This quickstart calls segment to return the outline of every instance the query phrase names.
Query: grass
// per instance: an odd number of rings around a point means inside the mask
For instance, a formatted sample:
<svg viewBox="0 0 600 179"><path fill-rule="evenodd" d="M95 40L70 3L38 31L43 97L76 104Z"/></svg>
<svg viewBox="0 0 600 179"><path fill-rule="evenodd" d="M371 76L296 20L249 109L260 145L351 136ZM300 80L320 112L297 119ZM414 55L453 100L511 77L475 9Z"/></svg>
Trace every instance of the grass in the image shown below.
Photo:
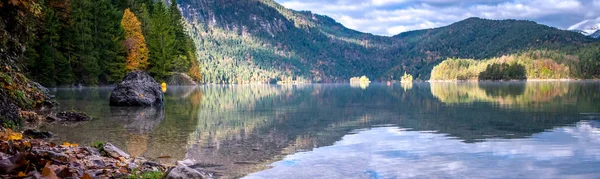
<svg viewBox="0 0 600 179"><path fill-rule="evenodd" d="M130 175L129 174L128 179L160 179L164 178L164 173L159 171L150 171L142 172L141 174L137 174L139 173L138 171L134 169L132 172L132 175Z"/></svg>
<svg viewBox="0 0 600 179"><path fill-rule="evenodd" d="M107 143L103 141L94 141L96 142L92 142L92 144L90 146L95 148L100 152L101 156L106 156L108 155L106 151L104 149L104 145Z"/></svg>
<svg viewBox="0 0 600 179"><path fill-rule="evenodd" d="M2 126L2 127L11 129L15 129L15 128L20 125L17 125L14 121L4 118L5 117L0 117L0 121L3 121Z"/></svg>

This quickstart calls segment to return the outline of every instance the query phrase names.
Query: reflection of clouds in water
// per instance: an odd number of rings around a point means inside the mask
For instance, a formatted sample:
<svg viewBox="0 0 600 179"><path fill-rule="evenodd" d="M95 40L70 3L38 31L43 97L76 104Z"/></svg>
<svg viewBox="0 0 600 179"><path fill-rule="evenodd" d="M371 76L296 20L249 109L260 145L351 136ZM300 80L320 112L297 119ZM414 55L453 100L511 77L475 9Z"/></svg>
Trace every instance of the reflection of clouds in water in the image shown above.
<svg viewBox="0 0 600 179"><path fill-rule="evenodd" d="M597 177L600 173L597 169L600 165L600 129L594 127L595 121L577 123L577 126L558 128L551 131L537 134L528 139L494 139L478 143L465 143L458 140L451 139L442 134L401 130L391 127L383 127L344 136L341 141L336 142L333 146L317 148L312 151L299 153L288 156L282 161L273 164L274 168L249 175L248 178L365 178L373 177L390 178L419 178L444 177L467 178L554 178L574 177L591 178Z"/></svg>

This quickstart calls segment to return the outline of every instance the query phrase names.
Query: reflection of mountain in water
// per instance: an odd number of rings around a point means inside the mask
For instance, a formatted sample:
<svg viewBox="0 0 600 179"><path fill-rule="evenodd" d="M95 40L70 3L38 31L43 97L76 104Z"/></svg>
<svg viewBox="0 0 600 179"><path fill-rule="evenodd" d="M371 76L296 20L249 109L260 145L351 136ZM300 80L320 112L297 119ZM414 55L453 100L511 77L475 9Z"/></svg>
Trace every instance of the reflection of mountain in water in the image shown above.
<svg viewBox="0 0 600 179"><path fill-rule="evenodd" d="M107 92L101 91L81 93L89 96L82 98L71 92L57 96L66 108L83 103L95 107L81 109L98 119L75 127L56 126L51 130L66 140L85 144L98 140L105 140L127 149L130 153L154 158L169 156L164 162L172 162L186 158L200 161L198 165L220 174L225 178L235 178L267 168L269 164L285 155L333 144L349 133L374 126L391 125L415 131L428 131L458 139L464 143L478 142L495 138L524 138L561 126L569 126L583 119L590 121L590 117L581 113L598 113L600 95L596 94L600 85L593 83L512 83L508 85L467 83L442 85L422 83L414 83L409 91L400 84L388 85L372 84L366 89L354 88L347 84L305 85L249 85L205 86L196 88L169 87L165 96L164 112L159 110L122 112L104 106L107 102ZM137 116L149 116L144 120L137 120Z"/></svg>
<svg viewBox="0 0 600 179"><path fill-rule="evenodd" d="M289 155L280 161L273 163L273 168L251 174L247 178L321 178L325 176L329 178L346 178L350 176L357 178L488 178L492 176L496 178L594 178L600 174L596 167L600 165L600 154L598 150L600 146L600 130L590 125L591 121L582 121L572 126L556 128L546 132L538 133L528 139L511 140L493 139L480 143L465 143L443 134L419 131L410 131L393 127L384 127L358 131L354 134L346 135L333 145L316 149L312 151Z"/></svg>
<svg viewBox="0 0 600 179"><path fill-rule="evenodd" d="M544 93L554 97L531 95L535 99L526 99L528 91L540 90L544 85L533 86L528 89L522 86L493 86L475 86L486 99L506 99L506 104L515 104L521 101L534 103L539 106L570 101L575 104L560 107L544 108L537 110L524 110L518 106L511 108L498 108L493 105L494 101L467 105L449 105L433 97L428 91L434 91L426 84L414 84L413 90L406 91L399 85L391 86L373 85L365 90L344 85L313 85L296 88L276 86L265 86L257 87L239 86L229 89L220 88L206 89L206 96L212 93L213 98L205 104L199 115L199 125L194 137L199 143L189 150L185 157L204 162L204 165L218 165L213 169L231 177L239 177L249 172L264 169L265 165L283 155L311 149L315 147L332 145L344 135L356 129L365 128L375 125L391 124L418 131L432 131L454 137L466 142L475 142L493 138L522 138L560 126L568 126L582 119L576 109L593 109L592 103L577 103L577 98L586 94L565 94L584 91L591 86L577 86L570 91L557 86L558 90L550 88ZM457 86L455 88L472 89L467 87Z"/></svg>

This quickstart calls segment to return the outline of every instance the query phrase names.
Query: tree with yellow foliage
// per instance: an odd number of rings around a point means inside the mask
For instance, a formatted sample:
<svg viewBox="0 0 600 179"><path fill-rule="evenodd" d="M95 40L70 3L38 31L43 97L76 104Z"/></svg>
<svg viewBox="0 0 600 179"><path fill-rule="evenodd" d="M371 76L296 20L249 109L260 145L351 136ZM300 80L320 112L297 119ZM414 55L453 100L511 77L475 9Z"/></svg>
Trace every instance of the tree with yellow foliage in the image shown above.
<svg viewBox="0 0 600 179"><path fill-rule="evenodd" d="M124 12L123 18L121 24L125 31L125 39L123 42L123 46L127 49L126 68L127 71L140 70L144 70L148 66L148 62L149 52L146 43L144 35L142 34L141 23L137 18L134 13L133 14L128 7Z"/></svg>
<svg viewBox="0 0 600 179"><path fill-rule="evenodd" d="M200 66L198 62L193 53L195 53L190 51L191 52L188 52L190 57L195 57L191 59L191 67L189 68L188 75L194 79L195 81L199 81L202 79L202 75L200 70Z"/></svg>

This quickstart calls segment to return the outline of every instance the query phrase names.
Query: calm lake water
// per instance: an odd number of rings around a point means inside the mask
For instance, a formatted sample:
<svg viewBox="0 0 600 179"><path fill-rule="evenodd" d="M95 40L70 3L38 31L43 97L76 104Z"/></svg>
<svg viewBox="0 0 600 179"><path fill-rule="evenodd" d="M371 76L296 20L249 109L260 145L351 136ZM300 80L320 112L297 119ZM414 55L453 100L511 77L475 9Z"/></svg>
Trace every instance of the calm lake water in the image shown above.
<svg viewBox="0 0 600 179"><path fill-rule="evenodd" d="M168 87L164 108L134 108L108 107L111 88L58 89L53 91L64 110L74 109L88 113L95 120L76 124L53 124L42 127L57 134L56 142L67 141L82 144L89 144L95 141L111 142L134 156L142 156L168 163L186 159L194 160L220 178L392 178L600 178L600 82L516 82L512 83L427 83L357 86L342 84L298 85L247 85L180 87Z"/></svg>

